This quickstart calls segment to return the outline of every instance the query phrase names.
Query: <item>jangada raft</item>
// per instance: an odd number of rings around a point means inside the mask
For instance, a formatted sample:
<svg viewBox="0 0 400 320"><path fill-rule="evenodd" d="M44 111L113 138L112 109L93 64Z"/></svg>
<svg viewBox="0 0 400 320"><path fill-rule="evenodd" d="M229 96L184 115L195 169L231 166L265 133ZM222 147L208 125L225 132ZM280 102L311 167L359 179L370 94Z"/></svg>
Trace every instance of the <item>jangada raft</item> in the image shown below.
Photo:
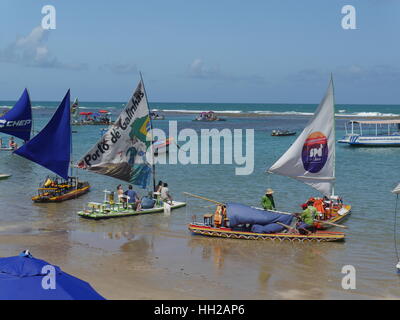
<svg viewBox="0 0 400 320"><path fill-rule="evenodd" d="M351 206L343 203L342 199L334 194L335 172L335 143L334 94L333 80L331 79L326 94L312 117L305 128L288 150L268 169L268 173L277 174L292 178L302 182L312 187L322 193L324 198L315 199L314 205L319 213L316 218L322 222L316 224L317 228L326 228L330 226L328 223L336 223L344 220L351 212Z"/></svg>
<svg viewBox="0 0 400 320"><path fill-rule="evenodd" d="M39 203L42 202L59 202L76 198L88 192L90 188L89 182L80 182L77 178L73 177L69 177L68 180L60 179L56 177L54 178L47 177L41 187L38 188L38 195L33 197L32 196L32 201Z"/></svg>
<svg viewBox="0 0 400 320"><path fill-rule="evenodd" d="M57 174L61 178L50 179L46 178L39 188L37 196L32 197L33 202L59 202L76 198L89 191L90 185L86 182L81 181L76 177L70 177L68 173L71 160L72 146L71 120L70 109L70 89L64 98L51 119L43 129L34 137L14 152L14 153L40 165Z"/></svg>
<svg viewBox="0 0 400 320"><path fill-rule="evenodd" d="M99 140L94 145L78 162L78 168L118 179L140 187L145 189L150 185L151 176L153 179L153 190L155 190L155 179L154 150L159 150L159 145L154 146L152 134L152 124L145 90L142 78L136 89L115 122L109 127ZM88 203L87 209L76 213L82 217L96 219L129 216L147 213L156 213L164 210L164 204L161 202L153 207L137 211L130 208L131 204L114 202L114 197L110 197L102 203L94 202ZM182 207L186 203L173 201L171 209ZM169 145L170 141L168 138L168 143L165 143L164 148Z"/></svg>
<svg viewBox="0 0 400 320"><path fill-rule="evenodd" d="M204 222L197 222L195 216L193 222L188 225L188 229L194 234L206 236L236 239L255 240L295 241L302 242L307 241L320 242L343 241L345 237L344 233L340 232L316 231L302 234L296 230L294 216L247 206L235 203L229 203L225 204L218 204L215 213L211 214L206 214L203 216Z"/></svg>
<svg viewBox="0 0 400 320"><path fill-rule="evenodd" d="M157 202L152 208L148 208L139 210L134 210L131 205L125 202L114 202L113 197L110 197L103 202L104 203L89 202L86 209L78 212L77 214L83 218L98 220L101 219L117 218L147 214L159 213L164 211L164 207L162 202ZM186 203L177 201L172 201L172 204L170 205L170 209L175 209L180 208L186 205ZM106 193L109 191L105 191Z"/></svg>

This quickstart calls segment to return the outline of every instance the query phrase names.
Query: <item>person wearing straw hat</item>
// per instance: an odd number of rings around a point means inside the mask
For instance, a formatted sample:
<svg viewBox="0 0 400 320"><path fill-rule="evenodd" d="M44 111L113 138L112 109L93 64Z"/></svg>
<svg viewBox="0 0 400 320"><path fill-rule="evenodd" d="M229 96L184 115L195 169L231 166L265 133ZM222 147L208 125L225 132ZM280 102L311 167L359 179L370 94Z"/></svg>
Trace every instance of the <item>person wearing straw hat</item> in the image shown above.
<svg viewBox="0 0 400 320"><path fill-rule="evenodd" d="M273 195L274 191L270 188L269 188L265 191L265 195L262 197L261 201L262 207L266 210L276 210Z"/></svg>

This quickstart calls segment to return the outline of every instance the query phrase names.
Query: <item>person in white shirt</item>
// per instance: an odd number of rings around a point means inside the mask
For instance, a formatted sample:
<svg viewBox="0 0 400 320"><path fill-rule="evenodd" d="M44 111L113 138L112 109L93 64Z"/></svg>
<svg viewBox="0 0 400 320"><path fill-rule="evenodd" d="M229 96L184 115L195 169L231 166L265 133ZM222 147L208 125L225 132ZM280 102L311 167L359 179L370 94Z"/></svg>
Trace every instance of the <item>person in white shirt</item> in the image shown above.
<svg viewBox="0 0 400 320"><path fill-rule="evenodd" d="M173 199L172 198L169 192L168 185L167 183L164 183L160 193L161 193L160 197L162 201L164 201L170 204L172 204Z"/></svg>

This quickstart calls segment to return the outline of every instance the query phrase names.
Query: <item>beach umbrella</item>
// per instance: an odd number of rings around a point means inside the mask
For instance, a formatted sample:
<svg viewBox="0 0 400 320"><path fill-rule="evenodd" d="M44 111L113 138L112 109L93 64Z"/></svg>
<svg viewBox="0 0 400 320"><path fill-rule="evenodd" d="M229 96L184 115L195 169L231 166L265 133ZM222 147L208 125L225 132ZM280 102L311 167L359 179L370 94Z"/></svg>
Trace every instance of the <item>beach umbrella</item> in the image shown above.
<svg viewBox="0 0 400 320"><path fill-rule="evenodd" d="M64 272L57 266L52 265L45 261L32 257L28 250L17 256L0 258L0 299L3 300L104 300L104 298L100 295L86 282Z"/></svg>

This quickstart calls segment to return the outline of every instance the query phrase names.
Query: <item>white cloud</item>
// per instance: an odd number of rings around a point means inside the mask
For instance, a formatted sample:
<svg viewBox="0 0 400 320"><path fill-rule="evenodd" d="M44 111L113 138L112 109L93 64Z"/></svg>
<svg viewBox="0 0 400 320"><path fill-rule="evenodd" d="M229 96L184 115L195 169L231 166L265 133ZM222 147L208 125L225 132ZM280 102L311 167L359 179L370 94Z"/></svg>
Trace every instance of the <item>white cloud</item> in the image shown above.
<svg viewBox="0 0 400 320"><path fill-rule="evenodd" d="M26 36L18 37L14 42L7 46L4 50L0 50L0 62L13 63L29 67L50 68L72 69L75 70L88 68L86 64L70 64L61 62L55 56L51 54L48 48L47 43L50 30L44 30L41 26L37 26Z"/></svg>
<svg viewBox="0 0 400 320"><path fill-rule="evenodd" d="M189 68L188 73L190 77L197 78L204 78L202 79L211 78L217 78L222 76L222 75L218 68L215 67L213 68L206 67L202 59L197 58L190 64Z"/></svg>

